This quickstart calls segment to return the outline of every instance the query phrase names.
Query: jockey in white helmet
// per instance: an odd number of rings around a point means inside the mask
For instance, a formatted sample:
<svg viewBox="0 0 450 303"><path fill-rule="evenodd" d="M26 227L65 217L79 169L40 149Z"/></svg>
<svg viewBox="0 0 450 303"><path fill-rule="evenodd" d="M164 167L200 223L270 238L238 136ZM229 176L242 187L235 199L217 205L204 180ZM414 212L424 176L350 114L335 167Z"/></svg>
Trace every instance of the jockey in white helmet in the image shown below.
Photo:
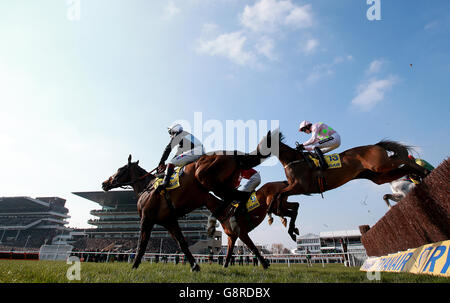
<svg viewBox="0 0 450 303"><path fill-rule="evenodd" d="M156 190L158 192L165 188L168 184L171 176L176 166L182 166L195 161L205 153L202 143L190 133L183 130L183 127L179 124L175 123L168 127L168 131L171 139L164 151L159 164L160 170L164 169L165 163L171 152L174 147L177 147L176 155L170 160L166 168L165 175L163 181Z"/></svg>
<svg viewBox="0 0 450 303"><path fill-rule="evenodd" d="M324 123L323 122L315 123L314 124L306 120L301 122L299 128L299 132L304 132L307 134L311 134L311 138L298 146L297 149L304 149L310 151L315 151L319 156L319 161L323 169L328 167L323 158L323 154L331 151L339 147L341 143L341 140L339 135L335 130Z"/></svg>

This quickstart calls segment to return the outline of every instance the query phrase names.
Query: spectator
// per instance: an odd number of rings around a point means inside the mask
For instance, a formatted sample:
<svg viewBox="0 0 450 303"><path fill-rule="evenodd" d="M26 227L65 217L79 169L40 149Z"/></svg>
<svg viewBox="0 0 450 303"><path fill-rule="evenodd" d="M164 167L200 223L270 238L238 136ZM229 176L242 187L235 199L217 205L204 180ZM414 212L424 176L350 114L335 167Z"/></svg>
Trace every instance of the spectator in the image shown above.
<svg viewBox="0 0 450 303"><path fill-rule="evenodd" d="M208 258L210 266L213 262L213 251L212 247L209 247L209 254Z"/></svg>
<svg viewBox="0 0 450 303"><path fill-rule="evenodd" d="M258 260L256 256L257 255L253 255L253 266L258 266Z"/></svg>
<svg viewBox="0 0 450 303"><path fill-rule="evenodd" d="M240 249L238 253L239 255L239 257L238 262L239 266L243 266L243 251Z"/></svg>

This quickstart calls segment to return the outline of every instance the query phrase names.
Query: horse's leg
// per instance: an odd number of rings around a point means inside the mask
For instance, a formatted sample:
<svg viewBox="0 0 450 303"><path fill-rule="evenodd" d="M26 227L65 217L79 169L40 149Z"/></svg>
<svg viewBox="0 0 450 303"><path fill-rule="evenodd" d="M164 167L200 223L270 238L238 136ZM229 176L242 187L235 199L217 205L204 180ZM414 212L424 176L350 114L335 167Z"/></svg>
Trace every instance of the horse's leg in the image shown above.
<svg viewBox="0 0 450 303"><path fill-rule="evenodd" d="M271 213L268 213L268 224L271 225L272 225L273 221L273 218Z"/></svg>
<svg viewBox="0 0 450 303"><path fill-rule="evenodd" d="M171 234L173 238L175 238L178 243L180 248L186 256L189 262L191 267L191 271L200 271L200 269L199 265L195 262L195 259L190 251L186 240L183 234L182 233L177 220L175 219L176 220L171 220L169 223L165 224L165 226Z"/></svg>
<svg viewBox="0 0 450 303"><path fill-rule="evenodd" d="M406 175L407 171L403 168L399 168L387 172L381 173L373 173L369 176L365 178L379 185L387 183L389 183L402 177Z"/></svg>
<svg viewBox="0 0 450 303"><path fill-rule="evenodd" d="M294 241L296 241L296 237L293 234L299 235L299 231L298 228L295 227L296 217L297 219L298 213L299 203L295 202L287 202L286 200L287 211L288 209L288 215L291 219L289 225L288 233L290 234Z"/></svg>
<svg viewBox="0 0 450 303"><path fill-rule="evenodd" d="M154 225L154 223L149 219L145 216L141 218L140 235L138 243L138 250L132 268L137 269L141 262L141 260L144 254L150 237L151 231Z"/></svg>
<svg viewBox="0 0 450 303"><path fill-rule="evenodd" d="M239 237L255 255L258 259L262 265L264 269L267 269L270 265L263 257L258 250L256 246L255 246L253 242L250 238L247 233L243 232L241 232L239 236Z"/></svg>
<svg viewBox="0 0 450 303"><path fill-rule="evenodd" d="M228 240L227 253L225 262L223 266L224 268L228 267L228 265L230 261L233 254L234 246L237 238L234 236L228 236Z"/></svg>
<svg viewBox="0 0 450 303"><path fill-rule="evenodd" d="M280 211L282 206L283 201L287 201L287 197L291 195L298 195L304 193L304 188L296 180L295 182L284 188L278 193L275 195L274 200L275 198L277 199L279 204L277 205L278 211Z"/></svg>
<svg viewBox="0 0 450 303"><path fill-rule="evenodd" d="M392 199L392 195L390 194L385 194L383 197L383 199L388 207L390 209L391 209L391 205L390 204L389 199Z"/></svg>
<svg viewBox="0 0 450 303"><path fill-rule="evenodd" d="M405 173L399 177L399 178L405 175L412 174L418 175L421 178L423 178L431 172L419 165L412 160L408 158L404 159L400 158L401 159L394 159L388 158L370 167L366 167L370 170L377 173L384 174L388 173L392 171L401 171Z"/></svg>
<svg viewBox="0 0 450 303"><path fill-rule="evenodd" d="M295 184L292 189L285 192L281 191L277 203L278 203L277 208L277 215L282 217L282 222L285 227L286 225L286 219L284 219L284 216L287 216L291 218L289 226L288 233L295 242L296 240L296 233L298 236L299 232L295 226L295 222L298 212L299 204L295 202L296 203L288 202L287 199L290 194L291 194L292 190L298 190ZM289 186L286 188L285 189L289 189Z"/></svg>
<svg viewBox="0 0 450 303"><path fill-rule="evenodd" d="M385 194L383 197L383 199L386 203L389 209L391 208L391 204L390 206L389 200L394 200L392 201L398 202L405 196L401 194Z"/></svg>
<svg viewBox="0 0 450 303"><path fill-rule="evenodd" d="M291 219L289 224L288 233L291 237L293 241L296 241L296 235L299 235L299 229L295 227L295 223L298 213L299 204L295 202L289 202L285 201L282 205L281 209L280 210L280 216L282 215L290 217Z"/></svg>

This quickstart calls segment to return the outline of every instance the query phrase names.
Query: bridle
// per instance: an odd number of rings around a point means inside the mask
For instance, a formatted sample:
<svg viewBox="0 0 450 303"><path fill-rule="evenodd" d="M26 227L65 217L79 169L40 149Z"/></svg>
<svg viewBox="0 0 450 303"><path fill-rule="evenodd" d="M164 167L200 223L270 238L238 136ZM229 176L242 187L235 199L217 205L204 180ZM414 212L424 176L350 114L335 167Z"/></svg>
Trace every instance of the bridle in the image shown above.
<svg viewBox="0 0 450 303"><path fill-rule="evenodd" d="M159 168L157 167L155 168L149 172L141 176L134 180L128 182L122 183L118 183L116 180L115 183L110 185L114 187L117 188L119 187L123 189L128 189L128 186L132 186L137 183L143 180L149 176L153 176L152 172ZM122 173L118 176L116 176L116 179L120 177L122 174Z"/></svg>

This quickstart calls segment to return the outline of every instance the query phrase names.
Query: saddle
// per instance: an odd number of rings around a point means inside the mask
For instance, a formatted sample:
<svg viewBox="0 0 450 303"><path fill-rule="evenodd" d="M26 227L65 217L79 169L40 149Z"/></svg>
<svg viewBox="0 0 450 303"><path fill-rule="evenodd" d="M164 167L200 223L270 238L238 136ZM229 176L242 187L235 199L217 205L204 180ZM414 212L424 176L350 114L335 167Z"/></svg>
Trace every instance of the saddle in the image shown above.
<svg viewBox="0 0 450 303"><path fill-rule="evenodd" d="M310 152L306 150L305 150L303 145L296 142L296 150L301 154L303 158L310 168L315 168L319 167L316 163L318 162L320 164L320 168L324 169L328 168L328 166L325 159L324 160L323 154L320 150L319 148L315 148L315 153Z"/></svg>
<svg viewBox="0 0 450 303"><path fill-rule="evenodd" d="M177 167L171 176L170 181L167 187L166 188L167 192L180 186L180 178L183 174L184 170L184 166L180 167ZM151 188L155 188L156 189L159 185L159 184L163 182L164 172L155 175L157 179L155 180L153 184L151 184ZM163 194L162 191L161 194Z"/></svg>
<svg viewBox="0 0 450 303"><path fill-rule="evenodd" d="M322 151L317 147L314 149L315 153L304 150L303 146L297 142L296 143L297 145L296 150L300 152L305 160L311 168L318 168L322 170L337 168L343 167L342 166L339 154L323 155Z"/></svg>

